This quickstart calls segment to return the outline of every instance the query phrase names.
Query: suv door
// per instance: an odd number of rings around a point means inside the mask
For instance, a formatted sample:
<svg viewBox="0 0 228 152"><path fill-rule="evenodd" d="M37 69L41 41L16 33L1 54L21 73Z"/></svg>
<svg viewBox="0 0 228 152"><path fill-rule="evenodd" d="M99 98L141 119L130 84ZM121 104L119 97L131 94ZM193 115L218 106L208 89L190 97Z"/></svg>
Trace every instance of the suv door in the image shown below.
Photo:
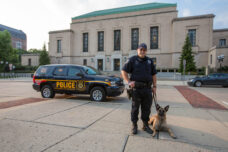
<svg viewBox="0 0 228 152"><path fill-rule="evenodd" d="M68 89L67 84L67 78L66 76L67 72L67 68L64 66L58 66L60 67L56 67L53 72L53 79L54 79L52 83L53 85L54 90L58 91L62 90L60 91L64 91Z"/></svg>
<svg viewBox="0 0 228 152"><path fill-rule="evenodd" d="M75 83L73 84L72 85L72 91L76 92L77 93L81 93L86 91L86 87L84 75L79 67L68 67L68 69L67 78L69 83Z"/></svg>

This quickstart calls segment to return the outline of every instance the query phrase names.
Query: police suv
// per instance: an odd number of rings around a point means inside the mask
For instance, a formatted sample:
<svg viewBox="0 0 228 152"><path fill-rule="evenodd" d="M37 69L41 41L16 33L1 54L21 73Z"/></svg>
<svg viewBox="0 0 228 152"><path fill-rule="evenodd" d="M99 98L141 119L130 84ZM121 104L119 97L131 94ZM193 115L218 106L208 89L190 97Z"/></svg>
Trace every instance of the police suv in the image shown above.
<svg viewBox="0 0 228 152"><path fill-rule="evenodd" d="M44 65L39 67L33 76L33 87L36 91L40 91L43 98L53 98L56 93L77 94L90 94L90 99L94 101L104 101L106 98L106 96L118 96L123 93L124 89L123 79L119 77L102 75L99 71L91 67L85 66L66 64L51 64L49 65Z"/></svg>

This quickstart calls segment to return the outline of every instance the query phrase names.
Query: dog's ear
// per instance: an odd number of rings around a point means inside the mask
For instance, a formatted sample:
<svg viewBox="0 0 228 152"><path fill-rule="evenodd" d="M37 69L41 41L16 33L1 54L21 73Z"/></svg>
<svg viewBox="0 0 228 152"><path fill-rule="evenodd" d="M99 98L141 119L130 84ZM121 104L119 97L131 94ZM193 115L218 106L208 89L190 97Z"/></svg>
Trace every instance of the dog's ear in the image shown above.
<svg viewBox="0 0 228 152"><path fill-rule="evenodd" d="M156 110L159 110L160 108L159 104L156 104Z"/></svg>
<svg viewBox="0 0 228 152"><path fill-rule="evenodd" d="M169 105L168 105L164 108L166 112L168 111L169 107Z"/></svg>

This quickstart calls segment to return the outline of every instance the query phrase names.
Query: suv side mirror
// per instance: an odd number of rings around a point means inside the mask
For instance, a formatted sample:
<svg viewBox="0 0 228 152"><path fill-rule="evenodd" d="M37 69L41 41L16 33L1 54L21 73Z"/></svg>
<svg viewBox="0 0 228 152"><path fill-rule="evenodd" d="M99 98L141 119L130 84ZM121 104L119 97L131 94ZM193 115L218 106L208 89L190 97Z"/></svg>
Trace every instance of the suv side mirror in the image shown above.
<svg viewBox="0 0 228 152"><path fill-rule="evenodd" d="M34 74L31 74L31 78L33 78Z"/></svg>
<svg viewBox="0 0 228 152"><path fill-rule="evenodd" d="M81 73L77 73L76 76L79 76L83 78L84 76L85 75Z"/></svg>

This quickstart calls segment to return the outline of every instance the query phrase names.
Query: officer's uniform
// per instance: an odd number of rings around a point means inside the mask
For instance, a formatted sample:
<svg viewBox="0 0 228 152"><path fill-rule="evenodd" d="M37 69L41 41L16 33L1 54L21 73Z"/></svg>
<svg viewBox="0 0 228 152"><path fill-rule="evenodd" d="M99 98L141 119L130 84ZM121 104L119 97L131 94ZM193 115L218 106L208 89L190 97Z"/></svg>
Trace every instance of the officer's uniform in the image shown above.
<svg viewBox="0 0 228 152"><path fill-rule="evenodd" d="M130 74L130 79L131 81L142 82L147 85L146 86L146 87L138 87L133 88L132 103L131 116L131 120L133 124L137 124L138 119L139 107L141 104L141 118L144 123L147 123L149 120L150 111L152 103L152 93L151 88L152 80L152 76L156 74L157 72L155 67L151 58L147 57L143 58L143 59L138 56L132 56L123 67L122 70Z"/></svg>

